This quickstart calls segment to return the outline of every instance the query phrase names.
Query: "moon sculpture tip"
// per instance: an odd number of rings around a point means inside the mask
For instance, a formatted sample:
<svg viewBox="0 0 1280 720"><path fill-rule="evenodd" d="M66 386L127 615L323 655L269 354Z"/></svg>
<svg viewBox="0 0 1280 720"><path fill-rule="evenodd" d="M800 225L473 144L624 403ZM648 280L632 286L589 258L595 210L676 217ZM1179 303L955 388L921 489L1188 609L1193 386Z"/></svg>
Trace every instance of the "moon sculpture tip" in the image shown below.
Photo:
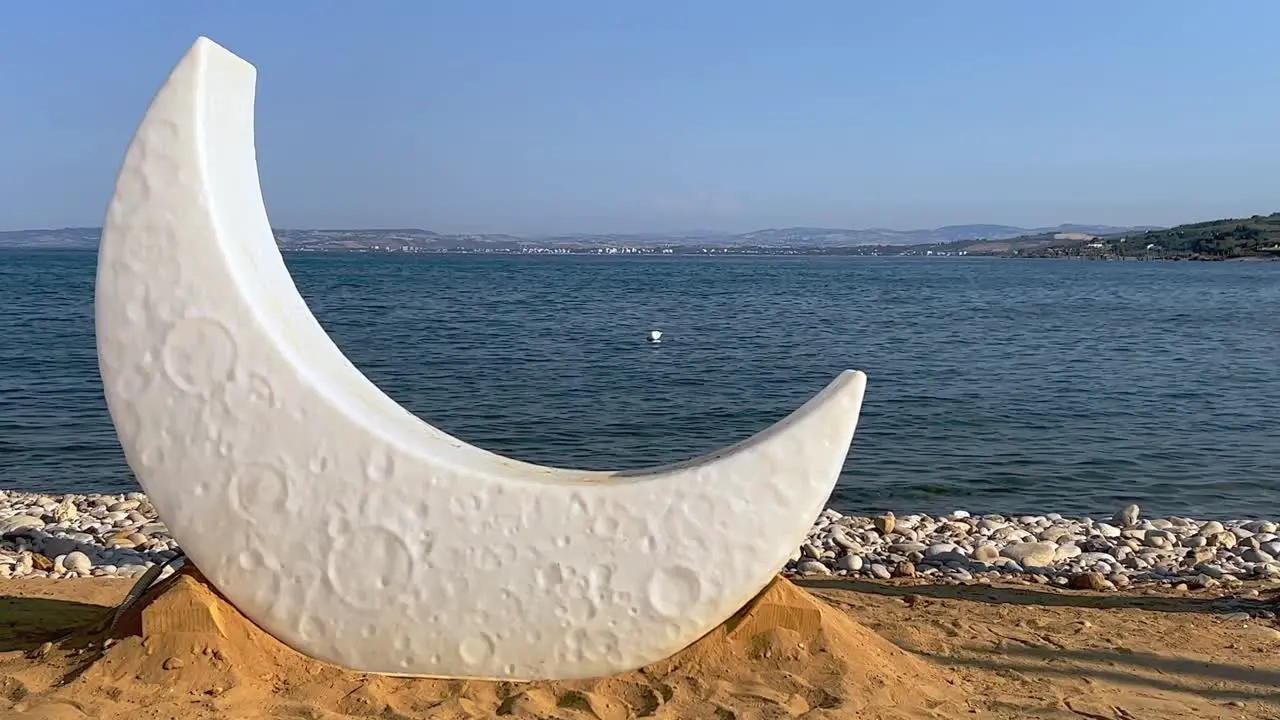
<svg viewBox="0 0 1280 720"><path fill-rule="evenodd" d="M204 82L210 79L209 73L232 72L247 73L250 78L256 77L256 66L219 43L206 36L201 35L197 37L179 62L177 68L171 75L170 84L183 76L178 70L186 66L193 66L198 82Z"/></svg>
<svg viewBox="0 0 1280 720"><path fill-rule="evenodd" d="M867 375L862 370L848 369L841 372L820 392L812 397L806 405L816 407L823 407L834 398L844 399L846 406L846 422L850 424L849 431L851 435L857 422L867 382Z"/></svg>
<svg viewBox="0 0 1280 720"><path fill-rule="evenodd" d="M846 369L840 373L838 377L842 378L845 382L855 385L860 385L865 387L867 377L864 371L855 369Z"/></svg>
<svg viewBox="0 0 1280 720"><path fill-rule="evenodd" d="M243 60L222 45L207 36L199 35L192 44L188 52L191 53L198 53L221 54L233 56Z"/></svg>

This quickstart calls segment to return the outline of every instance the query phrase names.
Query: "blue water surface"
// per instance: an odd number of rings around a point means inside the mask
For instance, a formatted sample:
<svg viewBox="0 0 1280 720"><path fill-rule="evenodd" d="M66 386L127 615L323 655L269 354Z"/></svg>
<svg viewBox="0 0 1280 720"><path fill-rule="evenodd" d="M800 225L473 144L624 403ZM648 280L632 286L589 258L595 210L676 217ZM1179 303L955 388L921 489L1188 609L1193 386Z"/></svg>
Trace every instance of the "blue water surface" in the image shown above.
<svg viewBox="0 0 1280 720"><path fill-rule="evenodd" d="M345 353L384 391L427 421L485 448L534 462L594 469L624 468L679 460L740 440L788 414L845 368L863 369L870 377L861 423L832 504L845 511L1057 512L1102 515L1134 500L1150 513L1230 518L1280 515L1280 263L1186 263L822 257L568 257L293 253L285 258L308 304ZM103 402L96 362L92 305L96 254L75 252L0 251L0 488L94 493L135 489ZM666 333L657 347L644 341L650 328Z"/></svg>

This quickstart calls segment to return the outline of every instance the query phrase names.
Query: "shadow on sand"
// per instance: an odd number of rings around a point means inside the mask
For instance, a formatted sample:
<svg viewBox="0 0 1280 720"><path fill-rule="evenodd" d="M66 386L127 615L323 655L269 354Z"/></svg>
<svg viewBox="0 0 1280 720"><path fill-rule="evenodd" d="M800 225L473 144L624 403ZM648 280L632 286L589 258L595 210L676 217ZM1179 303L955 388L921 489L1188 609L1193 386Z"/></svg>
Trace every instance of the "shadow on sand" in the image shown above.
<svg viewBox="0 0 1280 720"><path fill-rule="evenodd" d="M904 649L944 667L965 668L1007 676L1075 678L1086 677L1125 686L1193 695L1220 702L1252 700L1280 705L1280 670L1119 649L1077 649L1034 645L1013 639L996 647L962 644L944 652L932 652L904 645ZM979 585L896 585L845 579L796 579L792 581L831 602L822 590L839 590L890 597L917 597L998 605L1134 610L1162 613L1199 613L1208 615L1277 608L1275 599L1154 595L1102 594L1046 589L1032 589ZM1169 638L1168 648L1175 653L1178 647L1176 638ZM1106 719L1125 716L1120 708ZM1103 717L1077 711L1083 717Z"/></svg>
<svg viewBox="0 0 1280 720"><path fill-rule="evenodd" d="M1129 609L1168 613L1194 613L1217 614L1237 612L1277 611L1276 599L1263 597L1257 598L1114 594L1099 594L1077 591L978 585L895 585L847 579L819 579L797 578L791 582L810 590L844 590L865 594L898 597L916 596L941 600L953 600L998 605L1069 607L1097 609Z"/></svg>
<svg viewBox="0 0 1280 720"><path fill-rule="evenodd" d="M0 652L33 652L45 642L60 642L75 636L83 635L86 631L103 624L110 616L112 608L97 605L45 598L19 597L6 596L0 598Z"/></svg>

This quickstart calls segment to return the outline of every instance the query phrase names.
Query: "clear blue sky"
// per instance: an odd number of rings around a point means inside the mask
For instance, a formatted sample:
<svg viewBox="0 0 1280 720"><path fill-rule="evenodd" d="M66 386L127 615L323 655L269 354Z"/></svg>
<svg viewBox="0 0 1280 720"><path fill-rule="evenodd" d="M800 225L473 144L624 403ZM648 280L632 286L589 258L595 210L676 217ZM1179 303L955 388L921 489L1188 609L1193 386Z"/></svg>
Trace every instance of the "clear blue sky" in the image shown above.
<svg viewBox="0 0 1280 720"><path fill-rule="evenodd" d="M273 225L295 227L421 227L453 232L625 231L706 228L737 230L794 224L910 228L973 222L1045 225L1063 222L1162 224L1280 210L1280 3L1274 0L868 1L784 2L757 0L553 0L376 2L277 0L198 2L11 0L0 3L0 229L100 224L122 152L154 91L197 35L205 34L258 66L258 150L263 186Z"/></svg>

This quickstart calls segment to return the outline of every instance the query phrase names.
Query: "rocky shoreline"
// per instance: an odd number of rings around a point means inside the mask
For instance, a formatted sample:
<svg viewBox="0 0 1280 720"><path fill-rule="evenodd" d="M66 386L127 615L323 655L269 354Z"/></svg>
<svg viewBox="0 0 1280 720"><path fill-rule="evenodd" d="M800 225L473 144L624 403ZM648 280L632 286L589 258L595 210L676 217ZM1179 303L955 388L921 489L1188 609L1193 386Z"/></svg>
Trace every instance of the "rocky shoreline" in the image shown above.
<svg viewBox="0 0 1280 720"><path fill-rule="evenodd" d="M803 577L839 576L881 580L896 578L922 578L952 584L1008 580L1086 590L1111 591L1136 585L1165 585L1179 590L1229 588L1250 580L1280 584L1280 523L1264 520L1224 522L1177 517L1142 519L1138 505L1128 505L1106 521L1049 514L1011 517L998 515L974 516L960 510L945 516L909 515L897 518L891 513L872 518L843 515L829 508L820 515L804 545L792 556L783 573Z"/></svg>
<svg viewBox="0 0 1280 720"><path fill-rule="evenodd" d="M0 491L0 578L139 577L154 565L164 563L177 555L180 549L143 493L112 495L45 495Z"/></svg>
<svg viewBox="0 0 1280 720"><path fill-rule="evenodd" d="M896 578L917 578L944 583L988 583L999 579L1104 592L1141 584L1160 584L1182 589L1229 587L1251 579L1280 584L1280 523L1262 520L1231 522L1204 521L1187 518L1142 518L1138 506L1131 504L1106 521L1049 514L1028 516L972 515L960 510L944 516L886 514L876 517L847 516L831 509L823 510L803 544L784 568L785 575L805 577L844 577L886 581ZM46 495L0 491L0 578L136 577L176 556L180 550L144 494L92 495Z"/></svg>

